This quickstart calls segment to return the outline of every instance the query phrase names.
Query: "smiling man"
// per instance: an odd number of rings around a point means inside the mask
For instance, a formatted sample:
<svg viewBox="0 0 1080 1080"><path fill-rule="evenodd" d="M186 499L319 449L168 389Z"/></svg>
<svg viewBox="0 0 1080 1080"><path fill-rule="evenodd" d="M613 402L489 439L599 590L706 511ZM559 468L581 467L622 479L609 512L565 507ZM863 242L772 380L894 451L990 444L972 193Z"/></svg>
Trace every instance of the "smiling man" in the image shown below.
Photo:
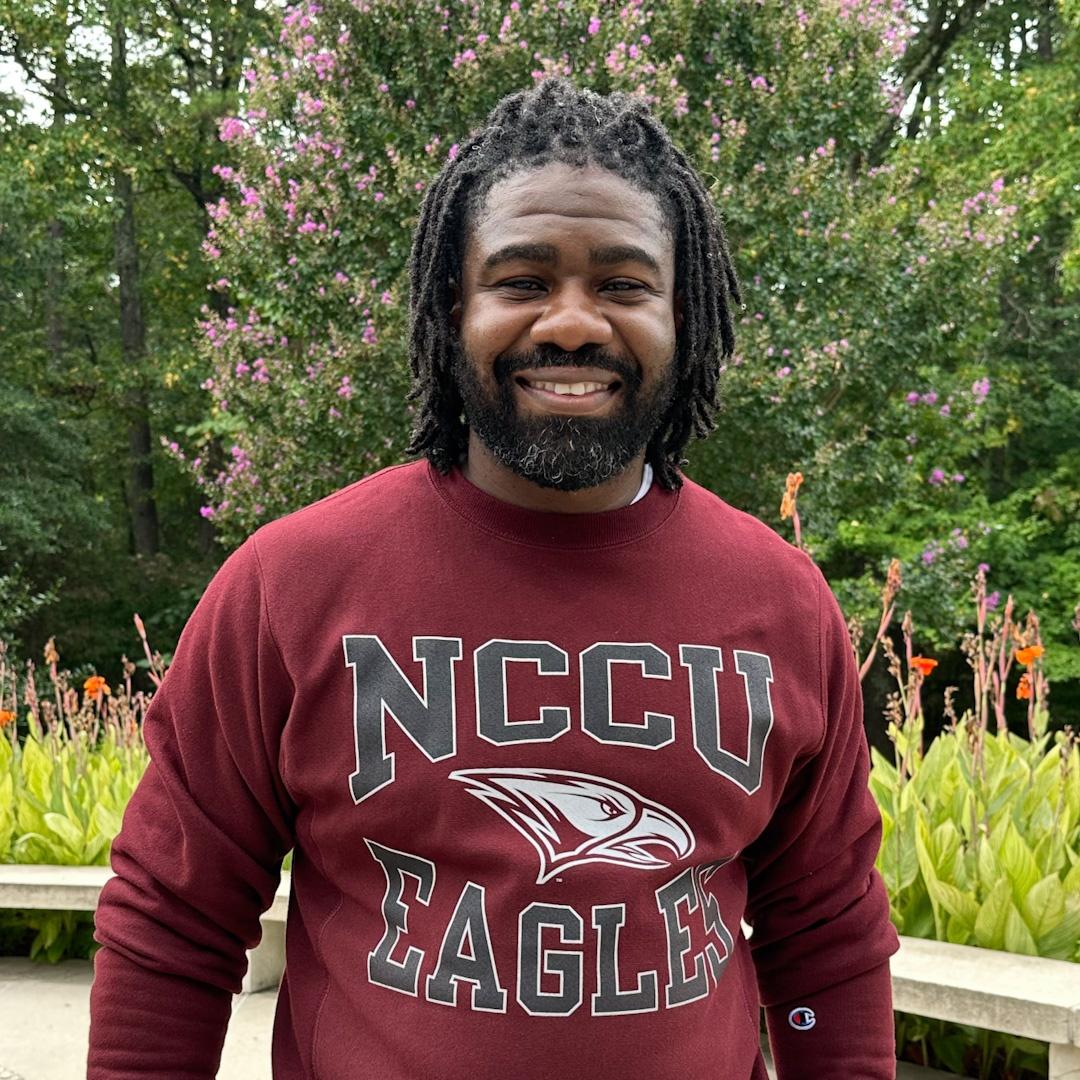
<svg viewBox="0 0 1080 1080"><path fill-rule="evenodd" d="M596 95L555 78L504 99L432 185L424 201L410 262L415 461L380 472L259 530L224 563L191 617L145 722L152 763L128 808L98 912L89 1069L91 1080L215 1076L233 995L287 850L293 850L286 965L274 1023L273 1074L277 1080L763 1080L758 1007L763 1004L779 1080L885 1080L896 1075L888 959L898 944L875 863L882 823L868 791L859 683L843 619L821 574L803 554L681 473L685 445L713 428L717 377L734 347L732 307L742 300L721 222L696 172L638 98Z"/></svg>

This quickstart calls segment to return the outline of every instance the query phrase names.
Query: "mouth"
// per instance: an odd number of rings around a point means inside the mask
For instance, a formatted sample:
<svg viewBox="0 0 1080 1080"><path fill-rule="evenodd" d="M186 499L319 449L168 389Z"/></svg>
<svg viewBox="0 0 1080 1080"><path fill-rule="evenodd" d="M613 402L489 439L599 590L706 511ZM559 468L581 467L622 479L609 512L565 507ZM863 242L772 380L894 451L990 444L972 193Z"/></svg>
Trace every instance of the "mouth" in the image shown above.
<svg viewBox="0 0 1080 1080"><path fill-rule="evenodd" d="M573 368L565 367L523 371L515 375L515 382L526 399L540 406L546 411L570 415L579 415L605 410L622 389L622 381L610 372L595 368Z"/></svg>

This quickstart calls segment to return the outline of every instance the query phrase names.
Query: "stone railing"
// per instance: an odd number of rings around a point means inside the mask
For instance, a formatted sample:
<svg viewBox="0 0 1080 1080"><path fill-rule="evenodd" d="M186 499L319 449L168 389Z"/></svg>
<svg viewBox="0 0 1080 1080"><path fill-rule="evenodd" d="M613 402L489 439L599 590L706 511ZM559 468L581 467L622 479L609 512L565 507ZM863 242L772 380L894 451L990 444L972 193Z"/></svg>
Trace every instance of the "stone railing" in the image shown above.
<svg viewBox="0 0 1080 1080"><path fill-rule="evenodd" d="M922 939L901 937L901 949L891 960L894 1002L896 1010L1032 1038L1049 1044L1049 1080L1080 1080L1080 965ZM113 872L107 867L74 867L0 864L0 908L95 911L101 889ZM263 937L259 946L248 953L248 970L244 980L245 993L277 988L284 968L285 950L284 932L291 877L285 872L271 907L262 915Z"/></svg>

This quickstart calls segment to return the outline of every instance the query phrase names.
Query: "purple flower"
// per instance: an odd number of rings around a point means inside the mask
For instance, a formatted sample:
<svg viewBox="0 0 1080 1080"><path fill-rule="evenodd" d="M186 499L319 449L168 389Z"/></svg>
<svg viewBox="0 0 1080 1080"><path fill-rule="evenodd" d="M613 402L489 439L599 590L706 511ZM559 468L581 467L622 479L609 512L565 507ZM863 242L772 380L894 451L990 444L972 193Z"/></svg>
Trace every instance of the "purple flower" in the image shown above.
<svg viewBox="0 0 1080 1080"><path fill-rule="evenodd" d="M978 570L984 574L988 574L990 570L990 564L983 562L978 563Z"/></svg>
<svg viewBox="0 0 1080 1080"><path fill-rule="evenodd" d="M918 404L920 400L920 396L918 392L913 391L906 394L906 403L912 406Z"/></svg>
<svg viewBox="0 0 1080 1080"><path fill-rule="evenodd" d="M987 376L974 382L971 387L971 392L975 400L975 403L980 405L985 401L989 394L991 382Z"/></svg>
<svg viewBox="0 0 1080 1080"><path fill-rule="evenodd" d="M952 481L957 484L962 484L965 482L966 478L964 474L957 472L952 477Z"/></svg>
<svg viewBox="0 0 1080 1080"><path fill-rule="evenodd" d="M948 417L951 413L951 408L949 404L944 404L939 411L941 416Z"/></svg>
<svg viewBox="0 0 1080 1080"><path fill-rule="evenodd" d="M594 15L590 20L587 30L589 35L595 35L601 29L601 22L599 18Z"/></svg>
<svg viewBox="0 0 1080 1080"><path fill-rule="evenodd" d="M987 610L991 611L996 610L1000 603L1000 592L996 590L995 591L987 595L985 602Z"/></svg>
<svg viewBox="0 0 1080 1080"><path fill-rule="evenodd" d="M921 400L924 404L931 405L935 404L938 399L937 392L931 391L922 395Z"/></svg>
<svg viewBox="0 0 1080 1080"><path fill-rule="evenodd" d="M946 475L943 470L939 468L935 468L931 473L929 479L929 483L936 486L940 486L945 480Z"/></svg>

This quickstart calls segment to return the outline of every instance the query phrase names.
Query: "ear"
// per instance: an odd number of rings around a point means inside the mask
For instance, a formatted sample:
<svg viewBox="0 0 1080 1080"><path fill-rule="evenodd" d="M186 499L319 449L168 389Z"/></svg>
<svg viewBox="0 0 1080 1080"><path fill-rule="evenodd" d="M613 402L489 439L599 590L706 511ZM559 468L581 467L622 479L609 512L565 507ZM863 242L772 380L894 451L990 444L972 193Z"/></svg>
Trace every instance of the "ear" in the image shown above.
<svg viewBox="0 0 1080 1080"><path fill-rule="evenodd" d="M449 282L452 296L452 302L449 314L450 314L451 325L455 333L460 332L460 327L462 311L462 292L458 283L455 279L451 278Z"/></svg>

